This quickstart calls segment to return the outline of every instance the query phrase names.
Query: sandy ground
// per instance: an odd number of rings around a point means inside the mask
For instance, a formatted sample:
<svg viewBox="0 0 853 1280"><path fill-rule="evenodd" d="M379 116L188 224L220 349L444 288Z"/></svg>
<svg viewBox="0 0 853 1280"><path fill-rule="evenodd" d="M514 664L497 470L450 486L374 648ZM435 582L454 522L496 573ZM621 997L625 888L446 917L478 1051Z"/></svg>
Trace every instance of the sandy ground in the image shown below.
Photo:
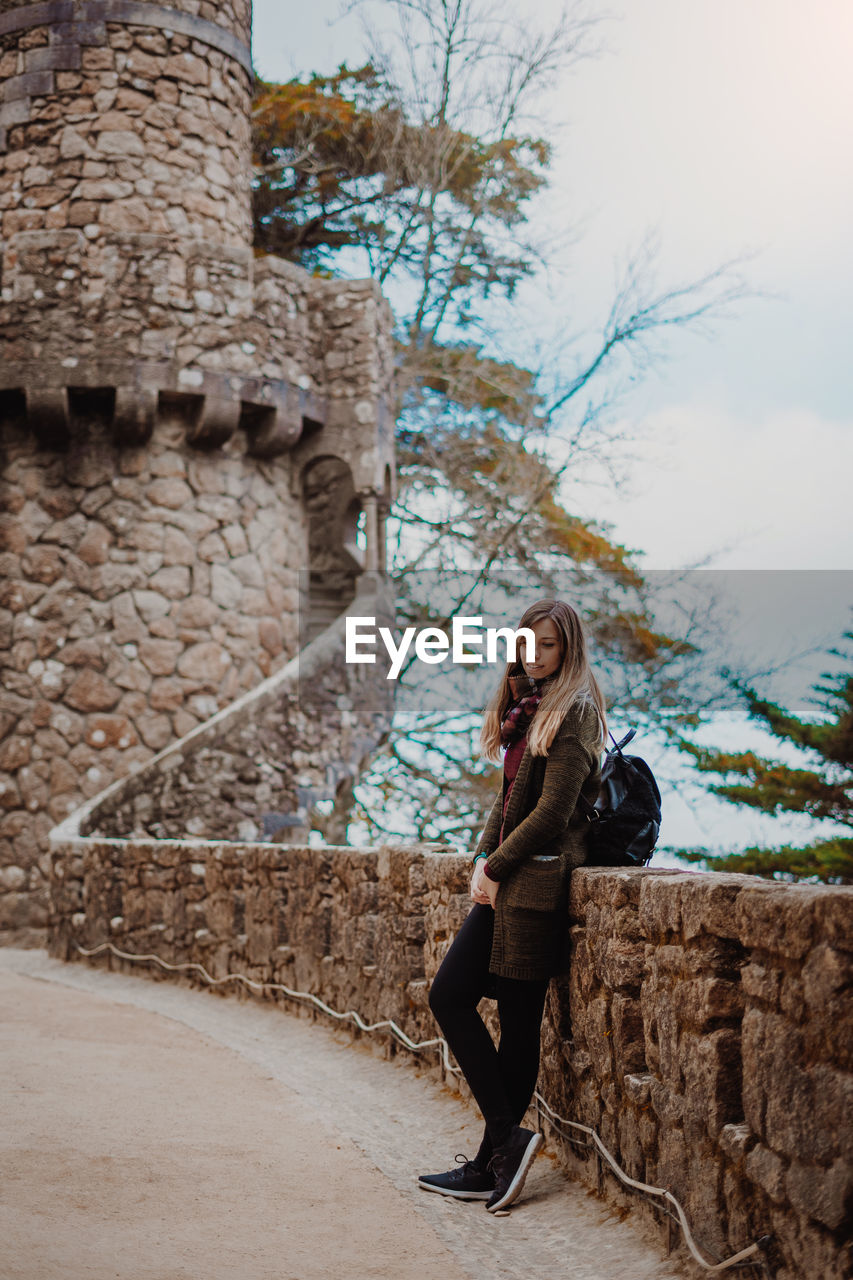
<svg viewBox="0 0 853 1280"><path fill-rule="evenodd" d="M409 1060L383 1061L342 1031L290 1015L270 1004L50 959L44 952L0 948L0 1050L3 1065L0 1146L0 1280L338 1280L469 1280L509 1280L528 1273L542 1280L671 1280L684 1274L633 1227L563 1177L552 1160L539 1156L521 1198L508 1216L495 1218L482 1206L425 1193L416 1186L417 1173L451 1168L455 1151L474 1154L481 1130L476 1112Z"/></svg>

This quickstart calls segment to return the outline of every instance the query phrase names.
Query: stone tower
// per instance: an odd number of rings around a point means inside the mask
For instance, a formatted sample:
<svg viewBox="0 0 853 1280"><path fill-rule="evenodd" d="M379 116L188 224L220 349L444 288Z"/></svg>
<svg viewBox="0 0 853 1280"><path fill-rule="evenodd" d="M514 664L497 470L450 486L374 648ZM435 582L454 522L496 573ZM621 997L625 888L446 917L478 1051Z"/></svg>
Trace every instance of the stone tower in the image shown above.
<svg viewBox="0 0 853 1280"><path fill-rule="evenodd" d="M0 0L0 685L0 929L8 940L39 941L46 909L46 838L50 829L109 782L187 733L282 665L299 647L300 617L315 632L351 599L358 573L383 567L383 522L394 488L389 309L372 282L325 281L282 261L253 256L250 208L250 0L171 0L169 6L135 0Z"/></svg>

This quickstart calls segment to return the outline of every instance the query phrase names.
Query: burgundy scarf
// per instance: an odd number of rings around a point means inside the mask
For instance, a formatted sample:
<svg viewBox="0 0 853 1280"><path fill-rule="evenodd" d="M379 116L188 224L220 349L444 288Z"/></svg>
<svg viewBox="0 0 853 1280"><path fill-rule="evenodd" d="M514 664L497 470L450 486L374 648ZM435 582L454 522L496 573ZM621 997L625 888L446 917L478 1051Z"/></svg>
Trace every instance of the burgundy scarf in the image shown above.
<svg viewBox="0 0 853 1280"><path fill-rule="evenodd" d="M545 693L550 677L538 681L522 673L508 677L513 701L501 721L500 734L502 745L508 746L525 735L540 703Z"/></svg>

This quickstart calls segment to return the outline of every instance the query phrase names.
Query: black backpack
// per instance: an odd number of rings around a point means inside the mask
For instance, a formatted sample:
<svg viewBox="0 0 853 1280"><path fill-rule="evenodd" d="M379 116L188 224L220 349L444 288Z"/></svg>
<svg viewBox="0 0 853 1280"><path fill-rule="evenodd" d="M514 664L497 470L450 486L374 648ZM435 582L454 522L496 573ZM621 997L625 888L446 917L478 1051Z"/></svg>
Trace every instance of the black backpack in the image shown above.
<svg viewBox="0 0 853 1280"><path fill-rule="evenodd" d="M594 806L581 796L578 803L588 822L586 837L588 856L586 866L644 866L650 860L658 838L661 820L661 795L655 779L647 763L639 757L623 755L622 748L635 737L636 730L631 729L619 743L611 734L615 746L606 753L601 772L601 786Z"/></svg>

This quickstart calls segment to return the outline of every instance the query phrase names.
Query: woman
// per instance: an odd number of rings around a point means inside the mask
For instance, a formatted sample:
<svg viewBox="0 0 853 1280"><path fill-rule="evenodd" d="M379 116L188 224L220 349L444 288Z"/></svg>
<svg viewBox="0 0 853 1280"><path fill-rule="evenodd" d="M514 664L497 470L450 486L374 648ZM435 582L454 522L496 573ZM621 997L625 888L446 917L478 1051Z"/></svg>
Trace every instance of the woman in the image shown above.
<svg viewBox="0 0 853 1280"><path fill-rule="evenodd" d="M549 978L560 971L565 953L569 872L585 860L584 819L575 809L580 793L593 803L598 793L601 751L607 736L604 700L588 659L585 636L578 613L563 601L541 600L526 610L519 625L533 631L535 646L521 648L521 663L510 663L487 709L481 734L481 749L487 758L498 761L504 748L503 788L494 803L476 850L470 892L474 905L439 968L430 990L430 1006L483 1114L486 1128L477 1156L446 1173L419 1177L422 1188L463 1199L483 1199L491 1212L505 1208L517 1198L543 1137L520 1126L538 1078L541 1022ZM497 1050L476 1008L482 996L496 997L501 1037Z"/></svg>

